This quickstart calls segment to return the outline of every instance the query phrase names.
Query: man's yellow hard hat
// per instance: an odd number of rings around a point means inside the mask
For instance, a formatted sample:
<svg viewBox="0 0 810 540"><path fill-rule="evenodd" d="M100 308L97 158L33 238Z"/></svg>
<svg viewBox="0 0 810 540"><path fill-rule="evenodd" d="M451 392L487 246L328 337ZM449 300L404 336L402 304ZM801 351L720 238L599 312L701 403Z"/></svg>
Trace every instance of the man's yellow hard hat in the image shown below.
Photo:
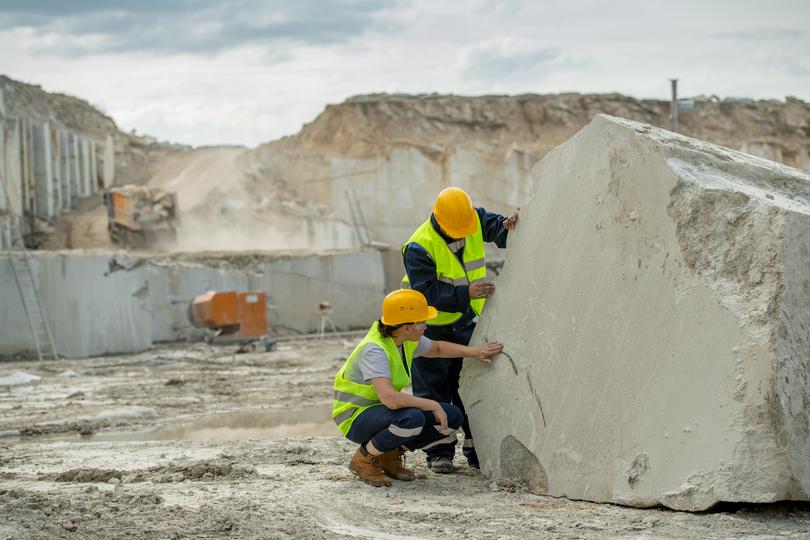
<svg viewBox="0 0 810 540"><path fill-rule="evenodd" d="M438 195L433 208L433 213L441 229L452 238L459 239L472 235L477 230L477 216L471 200L465 191L456 187L448 187Z"/></svg>
<svg viewBox="0 0 810 540"><path fill-rule="evenodd" d="M410 323L427 321L438 316L436 308L427 305L427 301L423 294L417 290L405 289L401 289L389 293L385 298L383 304L383 313L381 319L382 323L386 325L393 326Z"/></svg>

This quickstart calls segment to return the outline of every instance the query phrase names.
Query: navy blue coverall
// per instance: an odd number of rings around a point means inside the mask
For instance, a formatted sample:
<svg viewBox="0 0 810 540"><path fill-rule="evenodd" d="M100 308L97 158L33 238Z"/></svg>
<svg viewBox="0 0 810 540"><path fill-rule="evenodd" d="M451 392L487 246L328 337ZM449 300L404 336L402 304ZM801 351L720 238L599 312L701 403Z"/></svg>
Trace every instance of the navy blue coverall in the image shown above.
<svg viewBox="0 0 810 540"><path fill-rule="evenodd" d="M442 340L468 346L476 323L475 314L470 306L469 285L454 285L438 281L435 263L421 245L410 243L404 251L404 264L410 283L410 287L423 293L429 305L446 312L459 312L464 315L452 325L438 326L428 326L424 335L433 340ZM464 413L464 408L458 392L460 371L462 367L462 358L426 358L418 357L413 359L412 382L414 395L456 405ZM494 242L499 248L506 248L508 230L503 226L504 216L488 212L482 208L476 208L481 223L484 242ZM465 437L464 455L471 466L478 467L478 459L472 444L473 439L465 412L462 427ZM452 461L455 451L455 444L443 444L426 450L428 463L439 457L449 457ZM456 241L443 233L432 214L431 225L448 244ZM464 246L454 253L462 261Z"/></svg>

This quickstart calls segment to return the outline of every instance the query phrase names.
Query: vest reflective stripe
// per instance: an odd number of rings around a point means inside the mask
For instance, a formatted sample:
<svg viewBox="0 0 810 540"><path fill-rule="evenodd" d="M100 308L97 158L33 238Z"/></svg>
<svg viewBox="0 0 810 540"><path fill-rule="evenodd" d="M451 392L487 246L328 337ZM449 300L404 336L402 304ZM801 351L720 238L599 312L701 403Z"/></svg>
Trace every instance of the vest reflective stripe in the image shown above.
<svg viewBox="0 0 810 540"><path fill-rule="evenodd" d="M338 426L339 426L345 421L351 418L358 409L354 408L350 408L334 417L333 419Z"/></svg>
<svg viewBox="0 0 810 540"><path fill-rule="evenodd" d="M385 338L380 333L376 321L363 340L357 346L336 375L333 386L334 393L333 410L333 419L344 436L348 433L355 418L363 411L370 407L382 404L372 384L363 384L352 381L346 376L360 359L365 348L370 344L376 344L385 351L391 372L391 381L394 388L398 391L410 384L410 376L413 353L419 343L407 341L403 344L403 351L407 365L407 371L403 363L402 357L392 338Z"/></svg>
<svg viewBox="0 0 810 540"><path fill-rule="evenodd" d="M445 276L439 276L438 281L450 284L456 286L462 285L466 285L469 283L466 277L464 278L452 279Z"/></svg>
<svg viewBox="0 0 810 540"><path fill-rule="evenodd" d="M464 267L467 272L481 268L485 268L486 262L484 258L472 261L465 262Z"/></svg>
<svg viewBox="0 0 810 540"><path fill-rule="evenodd" d="M334 400L352 403L361 407L366 407L380 403L380 400L372 400L359 396L336 390L334 392Z"/></svg>
<svg viewBox="0 0 810 540"><path fill-rule="evenodd" d="M465 239L461 239L450 243L447 243L448 248L453 252L457 251L463 247L465 247L466 242Z"/></svg>
<svg viewBox="0 0 810 540"><path fill-rule="evenodd" d="M480 219L477 215L477 230L471 236L452 242L448 244L434 228L429 219L416 230L402 249L403 255L408 245L412 243L418 244L425 249L436 265L437 280L454 286L467 285L486 280L486 266L484 244ZM426 323L432 326L439 326L452 324L461 318L463 314L459 312L447 312L439 311L438 317ZM470 299L470 305L476 315L480 315L486 299ZM451 250L457 249L464 245L463 261L461 263ZM407 274L403 277L402 284L403 289L411 288Z"/></svg>

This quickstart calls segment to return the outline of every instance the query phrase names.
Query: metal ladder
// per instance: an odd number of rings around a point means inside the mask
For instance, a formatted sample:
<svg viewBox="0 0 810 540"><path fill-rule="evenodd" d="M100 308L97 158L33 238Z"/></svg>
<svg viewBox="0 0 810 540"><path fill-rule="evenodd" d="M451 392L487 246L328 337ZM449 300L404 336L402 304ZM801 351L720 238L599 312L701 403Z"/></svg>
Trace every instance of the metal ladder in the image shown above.
<svg viewBox="0 0 810 540"><path fill-rule="evenodd" d="M354 227L360 243L362 247L368 247L372 245L373 241L360 204L354 189L347 189L345 193Z"/></svg>
<svg viewBox="0 0 810 540"><path fill-rule="evenodd" d="M29 253L25 247L17 216L13 212L7 187L0 170L0 182L3 186L4 195L7 209L11 218L10 225L11 244L5 248L5 253L11 265L15 280L33 339L39 360L59 360L52 334L33 275Z"/></svg>

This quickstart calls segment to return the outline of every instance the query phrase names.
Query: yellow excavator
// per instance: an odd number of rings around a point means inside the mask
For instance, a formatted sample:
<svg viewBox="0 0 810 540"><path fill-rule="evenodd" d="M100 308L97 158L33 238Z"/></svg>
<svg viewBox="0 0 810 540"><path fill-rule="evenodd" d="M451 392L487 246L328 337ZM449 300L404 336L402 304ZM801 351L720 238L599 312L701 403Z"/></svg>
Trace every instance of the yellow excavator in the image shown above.
<svg viewBox="0 0 810 540"><path fill-rule="evenodd" d="M127 185L110 189L103 194L108 217L108 232L112 242L127 248L142 248L161 243L174 243L176 239L176 230L178 223L176 194L152 187L136 185Z"/></svg>

